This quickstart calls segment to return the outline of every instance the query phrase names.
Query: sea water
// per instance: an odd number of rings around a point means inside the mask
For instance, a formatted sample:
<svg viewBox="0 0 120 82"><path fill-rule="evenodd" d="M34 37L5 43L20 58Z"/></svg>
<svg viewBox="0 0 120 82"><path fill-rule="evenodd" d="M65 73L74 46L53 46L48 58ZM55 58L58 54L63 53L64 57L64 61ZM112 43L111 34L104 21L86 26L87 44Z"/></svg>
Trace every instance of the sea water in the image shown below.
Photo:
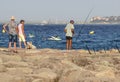
<svg viewBox="0 0 120 82"><path fill-rule="evenodd" d="M73 37L73 49L87 49L86 47L87 45L89 49L93 49L97 50L106 49L119 48L120 46L120 25L75 25L75 33ZM66 48L66 39L64 31L64 29L66 25L25 25L25 29L26 39L28 42L32 42L38 49L44 48L61 49L63 49L62 50ZM0 25L0 47L8 47L8 43L9 39L8 38L8 34L6 33L2 33L2 25ZM57 41L55 40L49 40L48 38L52 37L50 36L59 36L62 40ZM94 31L94 33L92 34L89 33L92 31ZM30 37L30 35L33 35L33 37ZM80 29L83 28L82 30ZM18 42L17 45L18 47Z"/></svg>

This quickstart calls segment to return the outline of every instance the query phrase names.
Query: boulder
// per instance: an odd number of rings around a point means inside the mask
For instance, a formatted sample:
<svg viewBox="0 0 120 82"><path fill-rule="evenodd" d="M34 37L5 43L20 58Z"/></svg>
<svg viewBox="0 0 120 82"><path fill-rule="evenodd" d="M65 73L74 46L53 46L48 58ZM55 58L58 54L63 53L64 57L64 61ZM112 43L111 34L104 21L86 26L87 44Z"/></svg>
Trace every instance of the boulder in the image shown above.
<svg viewBox="0 0 120 82"><path fill-rule="evenodd" d="M66 69L68 70L64 71L62 76L59 81L60 82L95 82L98 80L93 76L95 76L94 73L93 73L89 71L75 70ZM90 79L91 77L92 79ZM93 79L93 78L94 78L95 79Z"/></svg>
<svg viewBox="0 0 120 82"><path fill-rule="evenodd" d="M19 62L11 61L7 61L9 62L5 62L4 65L5 66L8 68L19 67L28 67L28 64L25 62Z"/></svg>
<svg viewBox="0 0 120 82"><path fill-rule="evenodd" d="M5 66L1 64L0 65L0 74L2 72L6 72L7 70Z"/></svg>
<svg viewBox="0 0 120 82"><path fill-rule="evenodd" d="M0 58L0 64L4 63L3 62L2 58Z"/></svg>
<svg viewBox="0 0 120 82"><path fill-rule="evenodd" d="M41 79L35 79L31 82L43 82L43 80Z"/></svg>
<svg viewBox="0 0 120 82"><path fill-rule="evenodd" d="M106 70L100 72L95 75L96 77L100 78L104 77L108 78L112 79L111 78L115 79L115 74L114 70L110 69Z"/></svg>
<svg viewBox="0 0 120 82"><path fill-rule="evenodd" d="M39 70L42 72L36 74L32 74L26 75L26 77L30 77L34 78L33 82L57 82L58 78L56 73L52 72L52 70L48 69L43 69Z"/></svg>
<svg viewBox="0 0 120 82"><path fill-rule="evenodd" d="M18 62L22 61L22 58L20 56L16 55L10 56L12 55L0 55L0 58L2 58L2 61L5 62L10 61L14 61Z"/></svg>
<svg viewBox="0 0 120 82"><path fill-rule="evenodd" d="M7 72L8 74L15 75L20 75L31 74L33 71L33 69L27 67L23 68L20 67L16 68L7 68L8 71Z"/></svg>
<svg viewBox="0 0 120 82"><path fill-rule="evenodd" d="M15 75L10 75L6 73L0 73L0 82L28 82L25 77L21 76L15 76L17 75L13 76Z"/></svg>

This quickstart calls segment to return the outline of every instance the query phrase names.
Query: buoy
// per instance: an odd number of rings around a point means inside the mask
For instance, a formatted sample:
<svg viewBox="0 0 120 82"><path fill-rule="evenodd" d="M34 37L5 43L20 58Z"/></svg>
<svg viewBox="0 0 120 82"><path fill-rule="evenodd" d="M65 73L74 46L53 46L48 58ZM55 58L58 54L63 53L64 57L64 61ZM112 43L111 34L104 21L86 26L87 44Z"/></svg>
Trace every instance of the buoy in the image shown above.
<svg viewBox="0 0 120 82"><path fill-rule="evenodd" d="M89 34L94 34L94 31L90 31L92 32L89 32Z"/></svg>
<svg viewBox="0 0 120 82"><path fill-rule="evenodd" d="M5 33L5 30L3 28L2 33Z"/></svg>

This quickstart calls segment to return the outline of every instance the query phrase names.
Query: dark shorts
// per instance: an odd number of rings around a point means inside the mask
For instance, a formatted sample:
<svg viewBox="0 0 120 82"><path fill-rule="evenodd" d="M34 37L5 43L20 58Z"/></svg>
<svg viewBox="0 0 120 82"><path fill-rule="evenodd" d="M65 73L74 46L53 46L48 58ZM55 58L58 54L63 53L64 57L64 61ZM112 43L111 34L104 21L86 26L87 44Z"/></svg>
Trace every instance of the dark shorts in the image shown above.
<svg viewBox="0 0 120 82"><path fill-rule="evenodd" d="M72 37L68 36L66 36L66 40L72 40Z"/></svg>
<svg viewBox="0 0 120 82"><path fill-rule="evenodd" d="M17 35L15 35L9 34L9 42L13 42L11 41L16 42L17 42Z"/></svg>

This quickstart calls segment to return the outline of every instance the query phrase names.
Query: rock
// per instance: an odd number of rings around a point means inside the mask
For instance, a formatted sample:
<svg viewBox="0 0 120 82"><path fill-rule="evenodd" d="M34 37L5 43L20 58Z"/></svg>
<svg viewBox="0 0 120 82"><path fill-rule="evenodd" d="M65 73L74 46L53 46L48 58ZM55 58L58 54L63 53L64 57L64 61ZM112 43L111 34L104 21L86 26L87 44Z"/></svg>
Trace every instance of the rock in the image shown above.
<svg viewBox="0 0 120 82"><path fill-rule="evenodd" d="M27 67L23 68L20 67L16 68L7 68L8 72L7 70L7 73L13 75L18 75L31 74L33 71L33 69Z"/></svg>
<svg viewBox="0 0 120 82"><path fill-rule="evenodd" d="M15 77L11 79L10 82L27 82L26 78L24 77Z"/></svg>
<svg viewBox="0 0 120 82"><path fill-rule="evenodd" d="M14 77L6 73L0 73L0 82L10 82L12 79Z"/></svg>
<svg viewBox="0 0 120 82"><path fill-rule="evenodd" d="M63 74L62 77L60 78L59 82L95 82L96 81L94 77L94 73L90 72L90 71L82 71L82 70L68 70L63 72ZM90 78L94 78L94 79L90 79ZM95 80L95 81L92 80ZM88 80L87 80L88 79ZM86 80L87 80L87 81Z"/></svg>
<svg viewBox="0 0 120 82"><path fill-rule="evenodd" d="M114 57L113 59L113 63L114 65L119 64L120 64L120 57Z"/></svg>
<svg viewBox="0 0 120 82"><path fill-rule="evenodd" d="M33 56L29 56L23 57L23 60L27 62L38 62L45 57L41 56L42 55L31 55Z"/></svg>
<svg viewBox="0 0 120 82"><path fill-rule="evenodd" d="M0 65L0 74L2 72L6 72L7 71L6 67L1 64Z"/></svg>
<svg viewBox="0 0 120 82"><path fill-rule="evenodd" d="M111 79L111 78L115 79L115 72L111 69L107 70L105 70L100 72L95 75L96 77L101 78L105 77Z"/></svg>
<svg viewBox="0 0 120 82"><path fill-rule="evenodd" d="M31 82L43 82L43 80L41 79L36 79Z"/></svg>
<svg viewBox="0 0 120 82"><path fill-rule="evenodd" d="M17 62L13 61L9 61L3 64L5 65L5 66L9 68L18 67L28 67L28 64L25 62Z"/></svg>
<svg viewBox="0 0 120 82"><path fill-rule="evenodd" d="M0 64L4 63L3 62L3 61L0 57Z"/></svg>
<svg viewBox="0 0 120 82"><path fill-rule="evenodd" d="M41 51L34 49L29 49L31 50L26 50L25 52L26 54L30 54L39 53Z"/></svg>
<svg viewBox="0 0 120 82"><path fill-rule="evenodd" d="M60 60L61 59L58 59L53 57L51 58L52 57L46 58L41 59L41 61L39 63L37 62L38 63L34 62L34 65L38 67L39 69L44 68L46 68L52 70L53 72L58 74L58 77L60 75L65 66L65 65L62 64Z"/></svg>
<svg viewBox="0 0 120 82"><path fill-rule="evenodd" d="M76 57L78 56L74 57L73 61L72 59L73 63L74 63L78 65L79 66L86 66L91 64L92 63L92 59L84 57Z"/></svg>
<svg viewBox="0 0 120 82"><path fill-rule="evenodd" d="M12 55L8 55L9 52L0 51L0 82L118 82L120 81L119 76L120 78L120 56L117 51L116 53L108 51L107 51L103 53L100 53L96 51L96 55L92 54L88 54L88 51L84 50L57 50L49 49L31 50L22 49L18 50L19 53Z"/></svg>
<svg viewBox="0 0 120 82"><path fill-rule="evenodd" d="M67 60L62 60L61 63L63 64L67 67L73 68L76 69L81 69L82 71L82 68L71 62Z"/></svg>
<svg viewBox="0 0 120 82"><path fill-rule="evenodd" d="M53 72L49 69L47 71L47 68L45 72L45 69L41 69L41 72L37 74L32 74L25 76L27 77L31 77L35 79L35 80L32 81L35 82L40 82L38 81L43 82L57 82L58 76L57 78L57 74Z"/></svg>
<svg viewBox="0 0 120 82"><path fill-rule="evenodd" d="M6 73L0 73L0 82L27 82L26 78L22 76L18 76L10 75Z"/></svg>
<svg viewBox="0 0 120 82"><path fill-rule="evenodd" d="M22 58L20 56L16 55L12 56L8 55L0 55L0 58L2 58L2 61L5 62L10 61L14 61L18 62L22 61Z"/></svg>

